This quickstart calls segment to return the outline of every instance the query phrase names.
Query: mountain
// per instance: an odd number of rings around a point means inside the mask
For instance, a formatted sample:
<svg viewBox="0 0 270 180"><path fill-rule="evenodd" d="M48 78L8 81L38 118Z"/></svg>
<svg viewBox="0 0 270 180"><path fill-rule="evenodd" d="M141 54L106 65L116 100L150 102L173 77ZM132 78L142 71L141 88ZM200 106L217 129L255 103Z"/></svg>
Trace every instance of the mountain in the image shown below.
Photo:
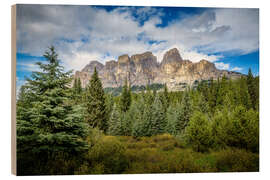
<svg viewBox="0 0 270 180"><path fill-rule="evenodd" d="M80 71L75 72L75 78L80 78L82 83L82 87L86 86L90 79L95 67L96 67L104 87L119 87L123 85L126 78L131 86L136 85L144 85L156 83L159 84L166 84L170 90L181 90L183 85L191 85L195 82L203 80L216 79L225 75L226 77L234 79L239 77L243 75L237 72L222 70L217 69L214 64L208 61L203 59L199 62L193 63L189 60L183 60L177 48L173 48L165 53L161 62L157 62L157 58L151 52L147 52L140 54L135 54L130 57L126 54L119 56L117 61L114 60L108 61L104 65L97 61L92 61L88 64Z"/></svg>

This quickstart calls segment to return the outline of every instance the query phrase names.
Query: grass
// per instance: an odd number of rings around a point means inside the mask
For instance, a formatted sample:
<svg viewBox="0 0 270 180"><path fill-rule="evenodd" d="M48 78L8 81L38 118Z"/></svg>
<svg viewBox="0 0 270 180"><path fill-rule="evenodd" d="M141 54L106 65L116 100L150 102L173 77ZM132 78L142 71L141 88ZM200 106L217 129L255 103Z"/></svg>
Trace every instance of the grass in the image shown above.
<svg viewBox="0 0 270 180"><path fill-rule="evenodd" d="M125 136L102 136L96 145L93 146L88 155L88 164L83 164L77 174L82 174L125 173L131 174L140 173L184 173L207 172L255 172L259 171L259 154L248 152L244 150L236 149L231 149L231 148L218 151L212 151L205 153L196 152L181 142L181 138L176 138L168 134L164 134L151 137L146 137L136 138Z"/></svg>

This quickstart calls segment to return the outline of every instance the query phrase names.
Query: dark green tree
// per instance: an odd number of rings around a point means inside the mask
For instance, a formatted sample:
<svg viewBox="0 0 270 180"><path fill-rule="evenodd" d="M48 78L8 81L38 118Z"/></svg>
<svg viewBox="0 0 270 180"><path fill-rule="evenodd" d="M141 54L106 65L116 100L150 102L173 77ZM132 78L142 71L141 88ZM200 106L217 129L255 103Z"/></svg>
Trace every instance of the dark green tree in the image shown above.
<svg viewBox="0 0 270 180"><path fill-rule="evenodd" d="M255 78L254 78L251 70L250 67L248 72L247 79L248 92L250 96L252 107L254 110L257 109L257 103L258 105L257 101L258 97L257 96L258 93L256 93L256 85Z"/></svg>
<svg viewBox="0 0 270 180"><path fill-rule="evenodd" d="M252 108L251 102L250 95L248 91L247 80L245 77L241 77L239 80L239 91L238 96L237 100L238 98L239 105L243 105L244 106L248 109Z"/></svg>
<svg viewBox="0 0 270 180"><path fill-rule="evenodd" d="M168 91L167 85L165 83L164 88L164 90L161 97L163 97L161 99L163 106L164 111L166 112L168 107L170 103L170 101Z"/></svg>
<svg viewBox="0 0 270 180"><path fill-rule="evenodd" d="M161 134L165 132L167 124L165 116L165 113L160 99L162 98L160 96L156 96L155 100L152 106L152 111L150 124L149 129L150 134L153 135Z"/></svg>
<svg viewBox="0 0 270 180"><path fill-rule="evenodd" d="M99 79L97 70L95 68L88 85L86 89L85 96L86 116L86 120L89 124L93 128L97 127L105 132L106 132L107 128L107 118L106 113L105 94L102 85L101 80Z"/></svg>
<svg viewBox="0 0 270 180"><path fill-rule="evenodd" d="M114 104L113 109L111 113L111 114L108 125L108 134L117 136L118 135L123 135L123 128L122 115L120 111L119 107L116 106L116 104Z"/></svg>
<svg viewBox="0 0 270 180"><path fill-rule="evenodd" d="M120 107L122 112L127 112L129 110L131 103L131 91L129 86L128 85L127 79L126 78L125 83L122 89L122 92L120 100Z"/></svg>
<svg viewBox="0 0 270 180"><path fill-rule="evenodd" d="M17 122L17 144L18 166L18 174L44 174L73 173L70 166L70 171L62 171L66 163L59 165L62 167L54 168L48 165L53 162L57 164L60 160L58 155L62 153L61 160L64 162L81 153L88 148L84 140L87 134L87 125L83 119L83 109L79 106L73 106L69 101L70 88L68 87L71 81L71 71L65 72L58 59L54 47L50 47L44 54L47 63L38 62L37 64L42 71L32 73L31 78L25 80L28 81L23 88L23 91L18 101ZM27 103L27 106L21 106L20 101Z"/></svg>
<svg viewBox="0 0 270 180"><path fill-rule="evenodd" d="M189 91L186 91L183 96L182 98L180 110L180 115L179 120L177 124L178 128L176 128L180 130L180 133L184 131L190 120L190 118L193 112L192 109L192 104L191 99L189 93Z"/></svg>
<svg viewBox="0 0 270 180"><path fill-rule="evenodd" d="M72 93L71 96L74 100L75 105L76 104L80 104L82 99L82 88L80 78L75 78L73 84L73 91L70 93Z"/></svg>
<svg viewBox="0 0 270 180"><path fill-rule="evenodd" d="M185 134L186 132L186 137L189 144L191 144L193 149L196 151L200 152L204 152L208 150L211 146L212 145L211 142L212 142L211 137L211 128L210 123L207 116L204 114L196 110L190 120L189 125L188 124Z"/></svg>

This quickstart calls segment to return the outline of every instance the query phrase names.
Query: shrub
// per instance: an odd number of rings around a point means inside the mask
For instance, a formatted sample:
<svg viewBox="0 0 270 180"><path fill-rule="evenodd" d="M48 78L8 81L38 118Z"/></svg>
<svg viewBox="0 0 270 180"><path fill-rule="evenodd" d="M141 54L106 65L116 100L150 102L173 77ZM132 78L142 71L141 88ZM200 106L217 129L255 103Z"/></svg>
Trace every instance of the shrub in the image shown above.
<svg viewBox="0 0 270 180"><path fill-rule="evenodd" d="M236 149L226 149L228 150L223 150L219 152L214 153L214 155L216 159L216 166L218 171L225 172L255 172L259 171L259 155L254 153L248 152L244 150Z"/></svg>
<svg viewBox="0 0 270 180"><path fill-rule="evenodd" d="M193 150L200 152L203 152L208 151L208 150L211 146L211 127L208 119L206 115L196 110L190 120L189 124L186 129L186 136L188 143L192 145Z"/></svg>
<svg viewBox="0 0 270 180"><path fill-rule="evenodd" d="M83 164L79 169L80 174L97 174L104 173L109 174L120 173L124 171L128 164L125 155L125 147L116 137L110 136L103 136L89 151L86 159L87 159L88 164Z"/></svg>

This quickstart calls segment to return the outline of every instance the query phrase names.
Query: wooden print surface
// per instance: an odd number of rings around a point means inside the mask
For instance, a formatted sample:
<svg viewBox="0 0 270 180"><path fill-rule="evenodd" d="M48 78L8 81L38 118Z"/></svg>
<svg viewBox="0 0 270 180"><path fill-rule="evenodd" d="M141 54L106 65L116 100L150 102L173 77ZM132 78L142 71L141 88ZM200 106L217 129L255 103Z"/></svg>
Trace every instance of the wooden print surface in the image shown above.
<svg viewBox="0 0 270 180"><path fill-rule="evenodd" d="M219 8L112 6L32 5L20 4L12 6L12 155L12 173L19 175L56 175L178 173L220 172L259 172L259 9L249 8Z"/></svg>

